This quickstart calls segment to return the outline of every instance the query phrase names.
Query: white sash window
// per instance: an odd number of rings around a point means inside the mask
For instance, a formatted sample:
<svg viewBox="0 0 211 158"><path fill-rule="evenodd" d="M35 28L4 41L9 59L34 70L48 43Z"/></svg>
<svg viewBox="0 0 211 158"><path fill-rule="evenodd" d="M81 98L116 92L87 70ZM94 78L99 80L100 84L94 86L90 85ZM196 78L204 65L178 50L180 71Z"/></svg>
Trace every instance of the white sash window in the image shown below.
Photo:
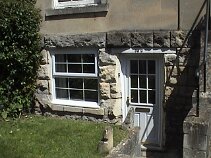
<svg viewBox="0 0 211 158"><path fill-rule="evenodd" d="M60 9L68 7L81 7L89 5L96 5L101 1L99 0L54 0L54 8L56 9Z"/></svg>

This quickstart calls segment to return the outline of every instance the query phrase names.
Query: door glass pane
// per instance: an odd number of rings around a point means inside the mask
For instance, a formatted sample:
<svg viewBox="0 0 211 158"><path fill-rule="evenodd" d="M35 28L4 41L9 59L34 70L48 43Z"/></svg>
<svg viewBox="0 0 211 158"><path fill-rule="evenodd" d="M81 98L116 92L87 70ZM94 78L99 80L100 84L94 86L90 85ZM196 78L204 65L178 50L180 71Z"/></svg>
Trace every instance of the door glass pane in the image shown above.
<svg viewBox="0 0 211 158"><path fill-rule="evenodd" d="M131 75L131 88L138 88L138 75Z"/></svg>
<svg viewBox="0 0 211 158"><path fill-rule="evenodd" d="M138 103L138 90L131 90L131 102L136 103Z"/></svg>
<svg viewBox="0 0 211 158"><path fill-rule="evenodd" d="M155 104L155 91L153 90L149 90L148 93L149 97L148 95L148 102L152 104Z"/></svg>
<svg viewBox="0 0 211 158"><path fill-rule="evenodd" d="M140 75L139 78L139 84L140 88L147 88L147 87L146 84L147 86L146 79L146 75Z"/></svg>
<svg viewBox="0 0 211 158"><path fill-rule="evenodd" d="M82 73L82 65L80 64L68 64L68 72L73 73Z"/></svg>
<svg viewBox="0 0 211 158"><path fill-rule="evenodd" d="M139 73L142 74L146 74L146 61L142 60L140 60L139 63Z"/></svg>
<svg viewBox="0 0 211 158"><path fill-rule="evenodd" d="M55 67L55 71L58 72L67 72L66 66L67 68L66 64L56 64Z"/></svg>
<svg viewBox="0 0 211 158"><path fill-rule="evenodd" d="M68 79L66 78L55 78L55 83L56 85L54 86L58 87L63 88L68 88Z"/></svg>
<svg viewBox="0 0 211 158"><path fill-rule="evenodd" d="M81 90L70 90L70 99L77 100L83 100L83 91Z"/></svg>
<svg viewBox="0 0 211 158"><path fill-rule="evenodd" d="M98 80L96 79L84 79L84 89L87 89L98 90Z"/></svg>
<svg viewBox="0 0 211 158"><path fill-rule="evenodd" d="M93 64L83 64L83 73L95 73L95 65Z"/></svg>
<svg viewBox="0 0 211 158"><path fill-rule="evenodd" d="M85 101L89 101L98 102L98 92L96 91L89 91L85 90Z"/></svg>
<svg viewBox="0 0 211 158"><path fill-rule="evenodd" d="M66 62L66 54L56 54L55 57L55 62Z"/></svg>
<svg viewBox="0 0 211 158"><path fill-rule="evenodd" d="M81 63L81 55L79 54L68 54L68 62L71 63Z"/></svg>
<svg viewBox="0 0 211 158"><path fill-rule="evenodd" d="M69 78L69 88L83 89L83 79L81 78Z"/></svg>
<svg viewBox="0 0 211 158"><path fill-rule="evenodd" d="M148 63L148 74L155 74L155 61L153 60L149 60Z"/></svg>
<svg viewBox="0 0 211 158"><path fill-rule="evenodd" d="M148 85L149 89L155 89L155 76L153 75L149 75L148 78Z"/></svg>
<svg viewBox="0 0 211 158"><path fill-rule="evenodd" d="M95 63L95 55L93 54L83 54L83 63Z"/></svg>
<svg viewBox="0 0 211 158"><path fill-rule="evenodd" d="M137 74L138 72L138 60L131 60L130 63L130 73L134 73Z"/></svg>
<svg viewBox="0 0 211 158"><path fill-rule="evenodd" d="M145 90L140 90L140 103L147 103L147 91Z"/></svg>
<svg viewBox="0 0 211 158"><path fill-rule="evenodd" d="M56 98L59 99L68 99L68 90L66 89L60 89L56 88Z"/></svg>

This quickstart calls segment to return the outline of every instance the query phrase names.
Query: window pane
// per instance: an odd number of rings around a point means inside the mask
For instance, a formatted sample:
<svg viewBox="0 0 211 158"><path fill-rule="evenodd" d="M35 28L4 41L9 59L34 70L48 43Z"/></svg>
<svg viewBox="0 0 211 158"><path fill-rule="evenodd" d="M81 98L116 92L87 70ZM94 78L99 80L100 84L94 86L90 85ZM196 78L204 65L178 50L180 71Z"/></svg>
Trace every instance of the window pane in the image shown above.
<svg viewBox="0 0 211 158"><path fill-rule="evenodd" d="M155 104L155 91L151 90L149 91L148 92L148 96L149 94L148 98L148 102L154 104Z"/></svg>
<svg viewBox="0 0 211 158"><path fill-rule="evenodd" d="M155 61L153 60L149 60L148 63L148 74L155 74Z"/></svg>
<svg viewBox="0 0 211 158"><path fill-rule="evenodd" d="M131 75L131 88L138 88L138 75Z"/></svg>
<svg viewBox="0 0 211 158"><path fill-rule="evenodd" d="M71 63L81 63L81 54L68 54L68 62Z"/></svg>
<svg viewBox="0 0 211 158"><path fill-rule="evenodd" d="M138 91L136 90L131 90L131 102L136 103L138 103Z"/></svg>
<svg viewBox="0 0 211 158"><path fill-rule="evenodd" d="M68 72L73 73L82 73L82 65L80 64L68 64Z"/></svg>
<svg viewBox="0 0 211 158"><path fill-rule="evenodd" d="M155 76L154 75L150 75L149 77L148 75L148 85L149 89L155 89Z"/></svg>
<svg viewBox="0 0 211 158"><path fill-rule="evenodd" d="M139 78L139 84L140 88L146 88L147 83L146 82L146 75L140 75Z"/></svg>
<svg viewBox="0 0 211 158"><path fill-rule="evenodd" d="M83 79L79 78L69 78L69 88L72 88L83 89Z"/></svg>
<svg viewBox="0 0 211 158"><path fill-rule="evenodd" d="M93 54L83 54L83 63L95 63L95 55Z"/></svg>
<svg viewBox="0 0 211 158"><path fill-rule="evenodd" d="M68 90L66 89L60 89L56 88L56 98L59 99L68 99Z"/></svg>
<svg viewBox="0 0 211 158"><path fill-rule="evenodd" d="M98 80L96 79L84 79L84 89L89 89L98 90Z"/></svg>
<svg viewBox="0 0 211 158"><path fill-rule="evenodd" d="M130 73L136 73L137 75L138 71L138 61L136 60L131 60L130 63Z"/></svg>
<svg viewBox="0 0 211 158"><path fill-rule="evenodd" d="M54 86L58 87L63 88L68 88L68 79L66 78L55 78L55 83L56 85Z"/></svg>
<svg viewBox="0 0 211 158"><path fill-rule="evenodd" d="M55 57L55 61L58 62L66 62L66 55L64 54L56 54Z"/></svg>
<svg viewBox="0 0 211 158"><path fill-rule="evenodd" d="M140 103L147 103L147 91L143 90L141 90L140 93Z"/></svg>
<svg viewBox="0 0 211 158"><path fill-rule="evenodd" d="M83 67L83 73L95 73L95 65L93 64L84 64Z"/></svg>
<svg viewBox="0 0 211 158"><path fill-rule="evenodd" d="M66 64L56 64L55 67L55 71L58 72L67 72L67 69Z"/></svg>
<svg viewBox="0 0 211 158"><path fill-rule="evenodd" d="M96 91L85 91L85 101L89 101L98 102L98 92Z"/></svg>
<svg viewBox="0 0 211 158"><path fill-rule="evenodd" d="M139 63L139 73L142 74L146 74L146 61L142 60L140 60Z"/></svg>
<svg viewBox="0 0 211 158"><path fill-rule="evenodd" d="M81 90L70 90L70 99L77 100L83 100L83 91Z"/></svg>

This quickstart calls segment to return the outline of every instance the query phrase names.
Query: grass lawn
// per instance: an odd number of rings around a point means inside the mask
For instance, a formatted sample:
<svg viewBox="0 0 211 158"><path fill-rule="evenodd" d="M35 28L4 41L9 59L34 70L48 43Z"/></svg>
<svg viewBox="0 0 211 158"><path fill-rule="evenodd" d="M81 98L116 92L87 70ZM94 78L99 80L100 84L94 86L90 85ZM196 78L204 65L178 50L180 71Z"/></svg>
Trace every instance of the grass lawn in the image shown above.
<svg viewBox="0 0 211 158"><path fill-rule="evenodd" d="M107 124L82 121L78 121L46 117L30 116L30 117L7 122L0 120L0 158L95 158L103 156L97 153L97 147L98 143L102 136L102 132L104 128ZM119 126L114 126L114 145L116 145L123 139L127 136L127 132L122 130Z"/></svg>

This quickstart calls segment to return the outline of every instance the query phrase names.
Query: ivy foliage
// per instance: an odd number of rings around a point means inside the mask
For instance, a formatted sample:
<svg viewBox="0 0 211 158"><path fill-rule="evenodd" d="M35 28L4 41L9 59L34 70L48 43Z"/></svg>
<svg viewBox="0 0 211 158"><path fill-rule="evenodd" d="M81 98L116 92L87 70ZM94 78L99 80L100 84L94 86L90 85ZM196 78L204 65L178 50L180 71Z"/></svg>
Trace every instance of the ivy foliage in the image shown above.
<svg viewBox="0 0 211 158"><path fill-rule="evenodd" d="M36 86L35 85L37 75L36 75L41 61L39 28L41 20L40 11L35 8L35 0L0 0L0 62L0 113L3 118L10 116L15 117L22 113L23 111L28 110L33 101L33 97Z"/></svg>

